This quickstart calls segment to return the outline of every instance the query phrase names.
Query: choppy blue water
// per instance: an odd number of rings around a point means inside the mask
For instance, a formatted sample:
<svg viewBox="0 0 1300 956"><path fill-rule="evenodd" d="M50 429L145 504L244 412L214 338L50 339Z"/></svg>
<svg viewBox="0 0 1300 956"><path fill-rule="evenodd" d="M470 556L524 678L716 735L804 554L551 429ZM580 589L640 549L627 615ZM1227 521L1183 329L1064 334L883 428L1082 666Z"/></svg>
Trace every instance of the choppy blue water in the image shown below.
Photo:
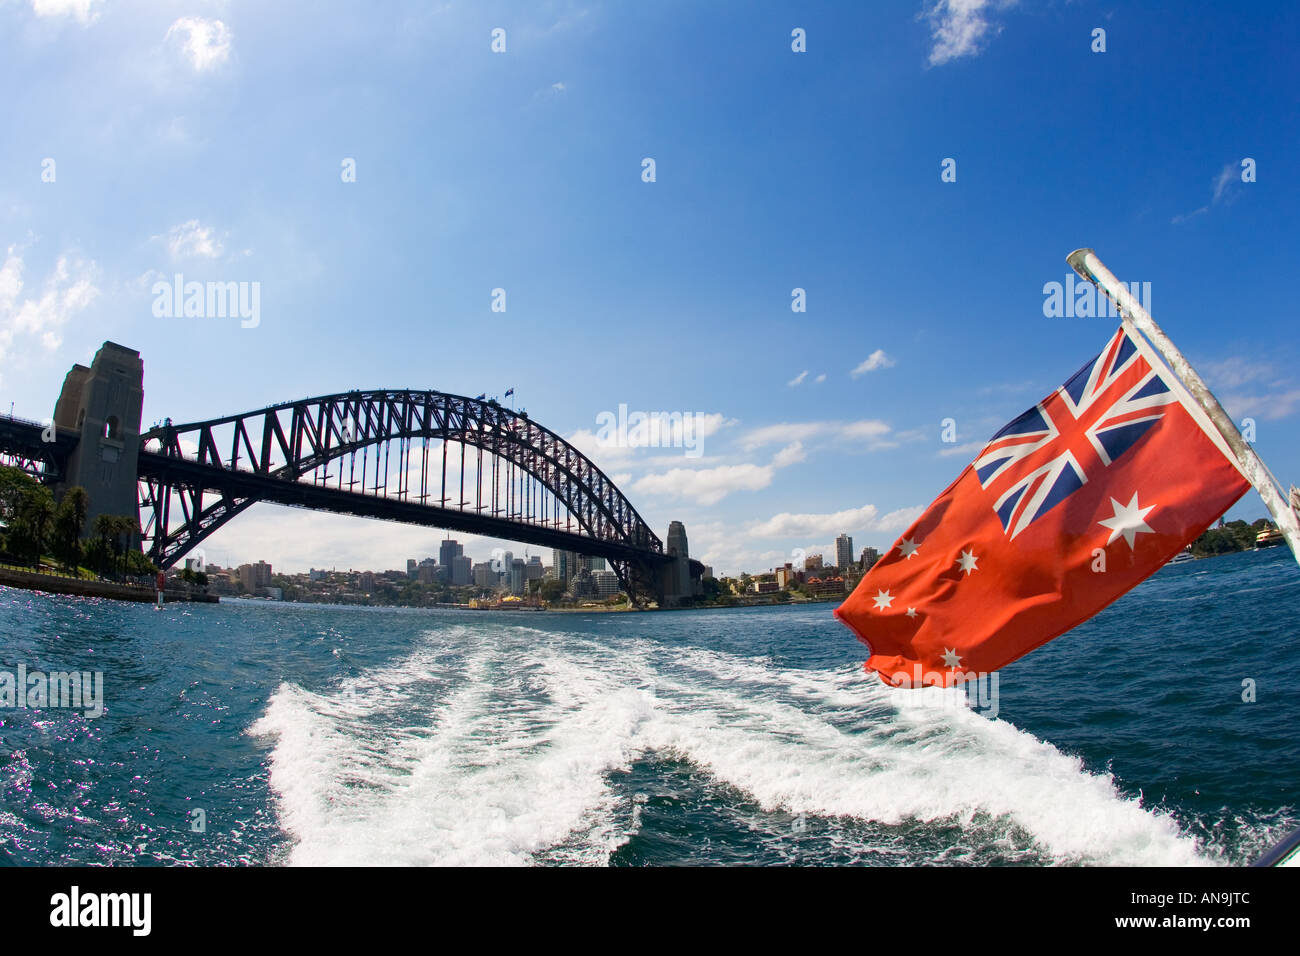
<svg viewBox="0 0 1300 956"><path fill-rule="evenodd" d="M728 864L1218 864L1247 862L1300 820L1300 692L1300 573L1284 548L1169 566L1101 615L1000 673L997 719L971 711L945 691L920 708L861 672L864 650L830 615L831 606L644 614L546 614L416 611L247 603L153 607L0 590L1 669L102 670L107 710L98 720L67 710L0 710L0 847L7 862L23 864ZM191 832L193 809L205 811L206 831ZM1241 700L1246 678L1257 682L1255 703Z"/></svg>

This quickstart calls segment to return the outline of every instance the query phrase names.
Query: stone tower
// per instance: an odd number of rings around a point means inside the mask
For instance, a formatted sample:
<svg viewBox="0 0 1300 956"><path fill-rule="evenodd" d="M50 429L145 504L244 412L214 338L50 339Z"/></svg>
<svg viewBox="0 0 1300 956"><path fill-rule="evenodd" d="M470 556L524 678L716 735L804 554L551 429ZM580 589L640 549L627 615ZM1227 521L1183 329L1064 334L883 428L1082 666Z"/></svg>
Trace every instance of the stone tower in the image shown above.
<svg viewBox="0 0 1300 956"><path fill-rule="evenodd" d="M94 518L100 514L138 516L137 466L143 398L143 362L138 352L107 341L96 354L90 368L75 364L67 375L55 409L54 422L58 429L75 431L81 440L69 458L66 472L56 491L61 495L66 488L79 485L85 489L89 498L86 533L93 527ZM130 545L137 548L140 540L136 535Z"/></svg>
<svg viewBox="0 0 1300 956"><path fill-rule="evenodd" d="M668 607L675 606L681 603L682 599L692 596L693 592L690 569L688 540L683 523L679 521L671 521L669 527L665 543L665 553L675 559L664 565L661 571L661 605Z"/></svg>

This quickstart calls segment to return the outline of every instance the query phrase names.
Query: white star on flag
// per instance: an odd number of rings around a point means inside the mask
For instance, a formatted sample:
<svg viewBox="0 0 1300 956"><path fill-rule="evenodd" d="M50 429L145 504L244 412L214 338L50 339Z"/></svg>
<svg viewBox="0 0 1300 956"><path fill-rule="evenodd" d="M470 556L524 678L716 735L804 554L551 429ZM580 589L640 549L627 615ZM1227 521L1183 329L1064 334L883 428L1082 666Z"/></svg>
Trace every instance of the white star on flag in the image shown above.
<svg viewBox="0 0 1300 956"><path fill-rule="evenodd" d="M914 539L903 539L900 543L899 547L901 556L909 559L918 552L919 546Z"/></svg>
<svg viewBox="0 0 1300 956"><path fill-rule="evenodd" d="M1110 499L1115 514L1110 518L1099 520L1099 524L1112 530L1107 542L1107 546L1122 536L1131 549L1134 549L1136 536L1140 533L1155 533L1145 522L1144 518L1155 506L1140 508L1136 491L1128 505L1123 505L1114 498Z"/></svg>
<svg viewBox="0 0 1300 956"><path fill-rule="evenodd" d="M895 598L887 590L879 591L874 599L876 604L876 609L887 609Z"/></svg>
<svg viewBox="0 0 1300 956"><path fill-rule="evenodd" d="M917 611L915 607L909 607L905 613L909 618L915 618L917 615Z"/></svg>
<svg viewBox="0 0 1300 956"><path fill-rule="evenodd" d="M976 563L978 559L973 553L973 549L963 550L960 558L955 562L961 565L961 570L968 575L974 570L978 569Z"/></svg>
<svg viewBox="0 0 1300 956"><path fill-rule="evenodd" d="M950 667L956 667L960 666L960 656L955 653L955 648L949 649L945 647L945 652L943 656L944 665Z"/></svg>

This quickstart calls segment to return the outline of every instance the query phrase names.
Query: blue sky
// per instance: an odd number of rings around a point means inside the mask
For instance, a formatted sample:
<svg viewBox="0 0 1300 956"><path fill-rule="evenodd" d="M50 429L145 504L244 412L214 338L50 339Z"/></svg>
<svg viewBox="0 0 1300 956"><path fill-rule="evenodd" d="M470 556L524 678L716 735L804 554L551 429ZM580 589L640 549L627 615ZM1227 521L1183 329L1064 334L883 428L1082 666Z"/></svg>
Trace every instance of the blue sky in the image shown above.
<svg viewBox="0 0 1300 956"><path fill-rule="evenodd" d="M353 387L411 387L516 396L536 419L587 447L662 536L672 518L685 521L694 554L726 572L770 568L796 549L827 550L840 530L881 549L965 466L981 442L1090 359L1113 332L1113 319L1044 317L1044 283L1066 280L1066 253L1090 245L1121 279L1152 283L1152 311L1238 419L1255 418L1259 453L1284 482L1300 473L1295 291L1300 96L1294 50L1300 14L1291 4L1022 2L736 3L326 4L0 0L0 80L6 90L0 156L0 399L26 418L49 417L64 373L109 338L143 352L146 420L197 420ZM260 505L210 539L209 561L386 568L435 552L440 532ZM702 452L592 447L598 415L619 407L707 414ZM187 279L260 282L261 320L154 317L151 283L180 271ZM1253 492L1231 514L1254 519L1265 511ZM493 543L468 540L467 553L484 560ZM943 419L956 420L957 443L940 441ZM492 289L506 289L506 312L491 311ZM941 182L943 159L956 159L956 182ZM805 289L807 311L792 312L792 289ZM793 29L806 31L806 53L791 50ZM505 53L490 50L494 28L505 29ZM1244 158L1255 160L1255 182L1240 181ZM1092 52L1094 28L1105 29L1106 52ZM344 158L356 160L356 182L341 179ZM655 182L642 181L644 158L655 160Z"/></svg>

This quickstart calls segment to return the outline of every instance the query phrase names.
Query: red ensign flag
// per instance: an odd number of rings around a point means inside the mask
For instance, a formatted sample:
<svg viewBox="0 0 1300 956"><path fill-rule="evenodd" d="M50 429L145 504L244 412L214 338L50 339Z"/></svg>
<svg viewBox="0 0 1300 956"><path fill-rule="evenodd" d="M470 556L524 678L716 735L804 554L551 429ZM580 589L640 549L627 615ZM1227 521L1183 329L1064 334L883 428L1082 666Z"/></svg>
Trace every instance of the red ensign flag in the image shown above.
<svg viewBox="0 0 1300 956"><path fill-rule="evenodd" d="M974 673L994 671L1081 623L1160 568L1229 508L1250 487L1218 432L1141 335L1122 326L1099 355L1048 397L1004 427L867 574L835 613L872 651L865 667L895 685L955 684Z"/></svg>

